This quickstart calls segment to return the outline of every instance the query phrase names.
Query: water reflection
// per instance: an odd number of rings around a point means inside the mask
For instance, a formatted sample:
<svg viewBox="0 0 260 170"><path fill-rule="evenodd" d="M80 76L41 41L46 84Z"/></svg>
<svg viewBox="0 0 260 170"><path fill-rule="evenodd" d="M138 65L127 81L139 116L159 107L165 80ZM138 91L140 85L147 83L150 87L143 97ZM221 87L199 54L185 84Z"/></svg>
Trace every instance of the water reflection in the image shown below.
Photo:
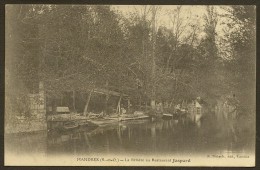
<svg viewBox="0 0 260 170"><path fill-rule="evenodd" d="M207 127L201 125L199 126L186 120L159 120L155 121L145 120L140 121L136 121L122 122L93 129L86 128L84 131L72 131L64 133L50 133L48 136L48 154L55 154L59 153L76 154L99 153L121 153L146 154L160 153L167 154L172 153L187 154L216 151L222 148L224 150L228 150L229 145L227 144L227 140L224 139L217 141L214 134L210 134Z"/></svg>
<svg viewBox="0 0 260 170"><path fill-rule="evenodd" d="M47 133L47 135L40 135L40 138L34 135L14 136L5 138L7 145L11 148L16 148L12 151L19 153L24 152L28 153L33 152L37 148L36 153L41 152L50 155L66 154L71 155L103 153L114 154L120 153L135 154L198 154L208 152L214 153L221 152L231 152L242 151L253 146L252 138L243 137L241 141L234 143L225 131L221 131L216 127L214 127L214 120L202 120L200 126L186 119L181 120L164 120L160 119L155 121L149 120L139 120L117 123L101 127L86 127L68 131L52 131Z"/></svg>

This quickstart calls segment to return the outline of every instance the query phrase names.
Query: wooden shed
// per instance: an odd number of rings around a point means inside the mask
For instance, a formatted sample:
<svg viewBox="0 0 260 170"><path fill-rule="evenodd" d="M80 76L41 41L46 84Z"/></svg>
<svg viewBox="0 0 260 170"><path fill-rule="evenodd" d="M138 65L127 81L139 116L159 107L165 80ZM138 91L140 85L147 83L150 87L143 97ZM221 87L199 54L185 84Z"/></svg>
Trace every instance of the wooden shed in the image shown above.
<svg viewBox="0 0 260 170"><path fill-rule="evenodd" d="M67 107L57 107L56 109L56 113L61 114L69 114L70 112L69 108Z"/></svg>

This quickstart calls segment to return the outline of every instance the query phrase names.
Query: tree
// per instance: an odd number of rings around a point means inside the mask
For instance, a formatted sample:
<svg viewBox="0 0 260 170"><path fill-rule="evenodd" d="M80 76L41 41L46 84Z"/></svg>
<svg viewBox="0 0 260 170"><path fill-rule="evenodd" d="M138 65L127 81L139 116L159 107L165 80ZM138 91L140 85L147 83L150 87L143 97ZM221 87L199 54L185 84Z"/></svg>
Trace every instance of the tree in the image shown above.
<svg viewBox="0 0 260 170"><path fill-rule="evenodd" d="M37 41L37 27L33 24L35 23L34 12L32 9L33 5L8 5L6 8L6 61L5 69L6 71L6 80L5 84L6 89L5 94L8 107L6 107L6 113L7 122L13 121L15 116L19 116L23 115L27 117L30 117L28 98L27 95L30 92L34 94L35 90L38 71L38 54L39 44ZM30 18L32 21L32 23L27 23L26 20Z"/></svg>
<svg viewBox="0 0 260 170"><path fill-rule="evenodd" d="M236 93L241 102L241 107L248 111L254 114L255 108L255 76L256 48L256 11L255 6L231 6L225 9L227 14L222 17L228 18L230 22L225 23L228 29L225 34L226 38L222 41L226 42L229 41L229 55L231 55L230 60L226 63L226 67L229 73L233 77L231 85L234 93Z"/></svg>
<svg viewBox="0 0 260 170"><path fill-rule="evenodd" d="M197 69L198 82L197 87L199 89L197 95L202 96L203 98L208 100L210 104L214 105L215 101L221 94L218 93L222 93L217 89L222 89L222 85L220 79L219 72L221 69L219 66L221 65L217 45L216 38L217 34L216 32L216 28L218 21L218 15L214 6L206 6L206 13L204 16L204 23L205 21L204 31L205 35L200 42L197 48L198 50L199 56L196 61L198 66Z"/></svg>
<svg viewBox="0 0 260 170"><path fill-rule="evenodd" d="M95 87L104 87L107 81L111 87L120 89L122 85L128 82L122 78L125 78L127 61L123 53L125 46L123 34L119 24L119 16L107 6L80 6L74 5L70 6L54 5L22 5L13 8L18 11L18 17L13 12L9 21L13 21L14 17L16 22L10 22L10 36L17 37L13 42L20 42L16 45L17 51L11 55L15 59L7 58L7 64L11 71L15 70L17 76L12 78L20 81L26 85L25 89L37 89L39 81L44 81L46 94L56 98L61 97L64 91L83 91L87 92ZM30 84L36 84L36 88L31 88ZM19 65L14 69L10 68L14 65ZM11 76L15 76L16 74L12 72Z"/></svg>

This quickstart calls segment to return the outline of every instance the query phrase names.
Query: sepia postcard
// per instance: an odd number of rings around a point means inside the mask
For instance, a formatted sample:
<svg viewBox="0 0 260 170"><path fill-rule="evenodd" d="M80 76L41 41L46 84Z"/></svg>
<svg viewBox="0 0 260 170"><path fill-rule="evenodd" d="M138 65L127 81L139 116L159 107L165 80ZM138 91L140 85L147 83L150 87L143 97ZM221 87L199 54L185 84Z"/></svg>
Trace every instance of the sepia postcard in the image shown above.
<svg viewBox="0 0 260 170"><path fill-rule="evenodd" d="M254 167L255 165L256 111L256 6L250 5L107 5L10 4L5 6L5 83L4 160L5 166L167 166Z"/></svg>

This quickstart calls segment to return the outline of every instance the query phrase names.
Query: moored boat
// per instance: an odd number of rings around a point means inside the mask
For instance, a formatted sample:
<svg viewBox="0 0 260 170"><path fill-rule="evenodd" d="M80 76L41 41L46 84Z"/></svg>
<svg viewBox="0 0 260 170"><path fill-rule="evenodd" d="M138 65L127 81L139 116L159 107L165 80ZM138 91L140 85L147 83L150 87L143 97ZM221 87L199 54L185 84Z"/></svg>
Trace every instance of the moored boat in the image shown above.
<svg viewBox="0 0 260 170"><path fill-rule="evenodd" d="M62 130L69 130L74 129L79 127L78 123L75 121L67 121L69 122L65 122L62 127Z"/></svg>
<svg viewBox="0 0 260 170"><path fill-rule="evenodd" d="M88 126L89 124L87 120L77 120L79 126L82 127Z"/></svg>
<svg viewBox="0 0 260 170"><path fill-rule="evenodd" d="M162 118L166 119L167 118L172 119L173 118L173 114L165 113L163 115L162 113Z"/></svg>
<svg viewBox="0 0 260 170"><path fill-rule="evenodd" d="M120 121L135 120L142 119L146 119L150 117L146 115L140 115L138 116L134 116L122 117L121 116Z"/></svg>
<svg viewBox="0 0 260 170"><path fill-rule="evenodd" d="M149 117L150 116L143 114L124 114L120 115L114 115L103 117L104 118L93 119L87 120L93 124L100 126L104 125L111 124L122 121L128 121L133 120L148 119Z"/></svg>
<svg viewBox="0 0 260 170"><path fill-rule="evenodd" d="M94 125L102 126L110 124L117 123L118 121L118 119L109 119L105 118L107 119L102 118L98 119L91 119L87 121L90 122L89 126Z"/></svg>

